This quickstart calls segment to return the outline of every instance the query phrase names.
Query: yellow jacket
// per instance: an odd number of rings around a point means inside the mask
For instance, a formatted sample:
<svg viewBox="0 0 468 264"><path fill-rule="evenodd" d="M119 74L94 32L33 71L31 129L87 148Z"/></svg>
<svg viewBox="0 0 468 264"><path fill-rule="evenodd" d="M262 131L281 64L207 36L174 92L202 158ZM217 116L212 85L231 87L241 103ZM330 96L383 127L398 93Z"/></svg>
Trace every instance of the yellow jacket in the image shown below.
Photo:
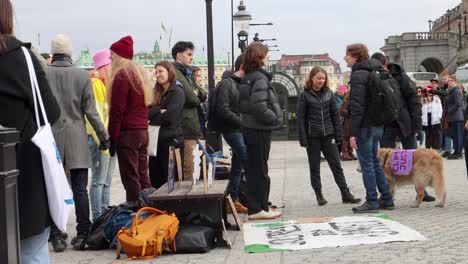
<svg viewBox="0 0 468 264"><path fill-rule="evenodd" d="M109 113L109 106L106 99L106 94L107 92L106 87L101 79L97 77L92 77L91 80L96 104L96 108L101 120L106 128L108 127ZM86 118L86 128L88 135L92 135L93 138L98 145L101 144L96 134L89 121ZM109 151L104 151L105 154Z"/></svg>

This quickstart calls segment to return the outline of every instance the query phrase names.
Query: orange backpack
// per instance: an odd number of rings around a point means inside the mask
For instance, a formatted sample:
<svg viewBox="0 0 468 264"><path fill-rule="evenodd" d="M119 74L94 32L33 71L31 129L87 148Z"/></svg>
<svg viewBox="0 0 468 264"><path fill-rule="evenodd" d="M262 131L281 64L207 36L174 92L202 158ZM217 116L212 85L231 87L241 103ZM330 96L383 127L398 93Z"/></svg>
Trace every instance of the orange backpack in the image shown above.
<svg viewBox="0 0 468 264"><path fill-rule="evenodd" d="M132 225L128 230L124 226L118 233L117 258L120 258L120 244L129 258L136 259L145 259L154 258L162 254L163 251L176 251L175 238L178 231L179 221L174 214L167 215L167 213L151 207L144 207L135 214ZM142 220L137 217L143 212L149 212L153 214Z"/></svg>

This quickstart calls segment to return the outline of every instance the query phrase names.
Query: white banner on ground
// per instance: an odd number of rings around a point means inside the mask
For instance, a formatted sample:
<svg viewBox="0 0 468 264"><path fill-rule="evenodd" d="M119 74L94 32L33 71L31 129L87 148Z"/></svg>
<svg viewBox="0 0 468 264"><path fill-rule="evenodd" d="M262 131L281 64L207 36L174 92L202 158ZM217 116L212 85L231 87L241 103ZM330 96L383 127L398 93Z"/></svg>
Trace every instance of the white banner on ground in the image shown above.
<svg viewBox="0 0 468 264"><path fill-rule="evenodd" d="M337 217L315 223L299 223L295 221L268 223L248 223L244 224L244 232L245 250L252 253L282 250L297 250L328 247L334 247L391 242L398 241L417 241L426 240L426 238L416 231L395 221L385 219L377 217Z"/></svg>

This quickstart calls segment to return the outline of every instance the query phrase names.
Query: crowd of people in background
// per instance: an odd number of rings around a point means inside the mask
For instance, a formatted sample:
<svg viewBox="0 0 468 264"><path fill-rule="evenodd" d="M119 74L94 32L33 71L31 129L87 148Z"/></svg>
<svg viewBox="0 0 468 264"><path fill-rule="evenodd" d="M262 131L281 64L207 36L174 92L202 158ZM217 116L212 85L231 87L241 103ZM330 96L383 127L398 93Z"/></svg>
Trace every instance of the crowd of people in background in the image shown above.
<svg viewBox="0 0 468 264"><path fill-rule="evenodd" d="M63 34L56 35L51 42L51 55L36 56L30 45L15 38L13 34L13 12L10 0L0 0L0 104L1 114L0 125L15 128L21 132L21 141L17 148L17 162L20 173L18 180L18 192L22 263L48 263L48 241L49 237L56 252L63 251L67 246L67 234L61 232L50 220L40 154L38 148L30 141L40 124L35 124L33 98L26 61L20 47L26 47L31 53L45 107L65 169L69 174L75 205L77 235L70 242L76 250L84 250L90 226L109 206L112 176L117 162L126 196L125 206L136 206L140 191L150 187L161 188L168 180L169 147L174 147L180 151L183 170L180 176L176 170L176 178L190 182L194 176L194 150L205 137L207 129L221 134L232 151L232 163L227 193L231 195L237 212L248 214L248 220L273 219L281 217L281 212L272 209L269 201L271 181L268 172L272 132L282 127L283 116L276 92L272 85L272 74L263 69L269 60L268 47L259 42L253 42L235 61L234 70L225 72L220 83L209 94L200 86L201 70L191 65L195 47L191 41L179 41L172 48L173 62L161 61L155 65L156 85L152 86L147 71L134 61L133 40L131 36L125 36L107 48L97 51L93 58L94 68L90 73L73 65L71 40ZM464 122L466 118L466 95L455 76L443 75L441 86L436 78L427 87L416 87L399 65L388 62L384 54L376 53L370 57L367 47L361 43L347 46L344 59L352 71L349 84L329 88L327 71L320 67L314 67L303 85L297 108L299 144L306 149L310 171L310 180L319 207L328 204L322 191L320 164L322 152L332 172L344 203L358 204L362 201L350 192L341 162L358 159L366 192L364 204L351 209L356 213L376 212L380 209L394 209L394 201L377 156L378 147L398 148L398 140L403 149L429 148L443 151L443 156L452 159L462 159ZM371 71L387 71L398 84L400 91L398 118L385 125L376 125L369 117L369 80ZM159 126L156 155L148 157L149 126ZM247 203L242 203L239 196L241 181L245 174ZM90 196L87 192L89 167L92 172L91 177ZM426 193L423 201L435 201L434 197Z"/></svg>

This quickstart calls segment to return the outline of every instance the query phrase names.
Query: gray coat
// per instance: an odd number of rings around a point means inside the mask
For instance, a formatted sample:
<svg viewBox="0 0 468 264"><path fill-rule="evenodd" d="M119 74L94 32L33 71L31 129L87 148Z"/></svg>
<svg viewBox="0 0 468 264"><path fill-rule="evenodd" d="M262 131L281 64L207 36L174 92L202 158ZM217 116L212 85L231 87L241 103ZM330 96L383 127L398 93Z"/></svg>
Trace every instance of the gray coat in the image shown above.
<svg viewBox="0 0 468 264"><path fill-rule="evenodd" d="M447 115L447 119L449 122L462 121L464 120L464 116L462 106L463 102L463 95L460 88L457 86L453 87L451 87L447 90L448 94L446 98L446 104L445 104Z"/></svg>
<svg viewBox="0 0 468 264"><path fill-rule="evenodd" d="M57 99L61 110L61 114L58 121L52 127L57 146L62 157L66 169L90 168L91 163L85 121L85 116L90 122L101 142L106 141L109 137L107 131L100 118L96 109L95 101L91 81L89 75L86 71L75 67L69 61L55 61L48 69L47 75L52 92Z"/></svg>

